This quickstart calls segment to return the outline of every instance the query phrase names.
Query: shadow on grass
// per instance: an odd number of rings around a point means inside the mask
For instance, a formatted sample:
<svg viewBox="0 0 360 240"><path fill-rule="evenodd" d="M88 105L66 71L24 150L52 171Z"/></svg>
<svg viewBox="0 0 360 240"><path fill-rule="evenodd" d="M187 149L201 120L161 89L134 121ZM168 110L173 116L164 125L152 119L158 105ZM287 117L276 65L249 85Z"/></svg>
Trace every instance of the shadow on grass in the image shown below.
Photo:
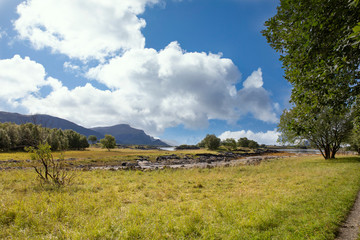
<svg viewBox="0 0 360 240"><path fill-rule="evenodd" d="M316 159L318 160L313 163L319 164L317 163L327 164L332 163L336 164L343 163L360 163L360 156L340 156L333 159L326 159L322 158Z"/></svg>

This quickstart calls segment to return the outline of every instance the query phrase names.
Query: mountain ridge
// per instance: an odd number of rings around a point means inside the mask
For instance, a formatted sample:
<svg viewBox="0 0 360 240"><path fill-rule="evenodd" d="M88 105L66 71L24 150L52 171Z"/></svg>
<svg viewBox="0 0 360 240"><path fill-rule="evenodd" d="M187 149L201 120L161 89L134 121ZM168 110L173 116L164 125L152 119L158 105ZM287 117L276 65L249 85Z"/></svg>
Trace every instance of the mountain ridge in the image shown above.
<svg viewBox="0 0 360 240"><path fill-rule="evenodd" d="M110 134L114 136L118 144L131 145L140 145L163 146L170 146L163 141L154 138L148 135L142 130L133 128L127 124L119 124L112 126L103 127L87 128L81 126L68 120L53 116L44 114L23 115L23 114L0 111L0 122L12 122L16 124L20 124L29 123L38 124L48 128L71 129L87 137L91 135L95 135L99 139L103 138L106 134Z"/></svg>
<svg viewBox="0 0 360 240"><path fill-rule="evenodd" d="M114 126L106 127L102 127L90 128L90 129L100 133L105 134L110 131L115 138L117 142L117 143L124 144L150 145L166 146L170 146L169 145L165 143L146 134L143 130L132 128L130 125L126 124L119 124ZM124 143L124 139L126 139L126 143Z"/></svg>

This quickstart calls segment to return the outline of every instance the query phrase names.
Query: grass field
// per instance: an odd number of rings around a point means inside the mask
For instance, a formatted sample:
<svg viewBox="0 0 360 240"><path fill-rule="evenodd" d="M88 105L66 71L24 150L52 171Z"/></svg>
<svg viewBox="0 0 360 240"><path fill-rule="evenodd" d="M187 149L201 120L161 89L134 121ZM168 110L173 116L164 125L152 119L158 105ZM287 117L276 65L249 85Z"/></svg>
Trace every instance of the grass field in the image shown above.
<svg viewBox="0 0 360 240"><path fill-rule="evenodd" d="M194 150L165 151L157 150L158 149L151 150L125 149L113 149L109 151L105 149L97 148L89 148L83 151L68 151L64 152L65 162L73 164L74 166L83 165L96 165L100 166L116 164L117 166L119 162L128 161L133 161L140 156L148 156L150 161L155 161L156 157L162 155L176 154L180 156L188 154L206 153L210 153L217 154L217 152L204 149ZM29 153L25 152L15 152L13 153L0 153L0 161L4 161L0 166L0 168L11 167L32 167L34 163L27 161L30 157ZM59 157L62 152L52 152L55 159ZM7 160L13 160L20 161L15 163Z"/></svg>
<svg viewBox="0 0 360 240"><path fill-rule="evenodd" d="M352 205L360 186L360 159L356 157L341 157L335 160L326 161L319 157L305 157L281 159L264 162L257 166L246 166L206 169L188 169L152 171L148 172L134 171L79 171L73 185L58 189L47 186L41 187L36 180L36 176L33 170L22 170L0 171L0 239L160 239L333 239L340 223L345 217Z"/></svg>

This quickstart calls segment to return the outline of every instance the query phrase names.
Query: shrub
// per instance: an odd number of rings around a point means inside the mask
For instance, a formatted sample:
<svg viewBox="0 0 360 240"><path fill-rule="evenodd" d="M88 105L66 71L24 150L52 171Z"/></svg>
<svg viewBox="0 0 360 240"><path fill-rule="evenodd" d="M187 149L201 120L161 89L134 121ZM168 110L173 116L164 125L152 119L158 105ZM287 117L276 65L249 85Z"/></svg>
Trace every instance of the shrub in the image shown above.
<svg viewBox="0 0 360 240"><path fill-rule="evenodd" d="M62 154L59 160L54 160L53 156L51 152L51 146L47 143L45 144L39 144L37 148L29 147L25 149L30 153L31 160L35 161L34 168L36 172L38 177L42 183L52 184L58 186L58 187L66 185L70 183L74 177L73 172L72 174L68 171L63 163L64 158Z"/></svg>

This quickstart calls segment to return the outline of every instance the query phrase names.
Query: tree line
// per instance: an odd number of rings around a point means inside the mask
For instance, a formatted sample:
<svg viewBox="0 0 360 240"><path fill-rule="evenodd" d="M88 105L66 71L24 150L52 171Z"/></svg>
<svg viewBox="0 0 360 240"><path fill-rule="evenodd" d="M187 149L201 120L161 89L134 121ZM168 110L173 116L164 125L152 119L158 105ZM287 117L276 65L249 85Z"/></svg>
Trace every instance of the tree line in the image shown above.
<svg viewBox="0 0 360 240"><path fill-rule="evenodd" d="M68 150L81 150L90 146L87 140L86 136L80 134L72 130L52 129L43 127L40 125L36 125L32 123L27 123L19 125L12 123L6 122L8 123L0 123L0 151L15 151L22 150L27 147L37 147L39 144L48 143L53 151Z"/></svg>
<svg viewBox="0 0 360 240"><path fill-rule="evenodd" d="M247 137L239 138L236 142L236 140L232 138L228 138L222 141L221 140L221 139L217 137L213 134L207 134L205 138L199 143L197 145L198 147L207 148L211 150L215 150L219 148L220 146L224 146L227 150L236 150L238 146L239 147L243 147L255 149L261 147L265 147L265 145L259 145L256 141L245 138Z"/></svg>

